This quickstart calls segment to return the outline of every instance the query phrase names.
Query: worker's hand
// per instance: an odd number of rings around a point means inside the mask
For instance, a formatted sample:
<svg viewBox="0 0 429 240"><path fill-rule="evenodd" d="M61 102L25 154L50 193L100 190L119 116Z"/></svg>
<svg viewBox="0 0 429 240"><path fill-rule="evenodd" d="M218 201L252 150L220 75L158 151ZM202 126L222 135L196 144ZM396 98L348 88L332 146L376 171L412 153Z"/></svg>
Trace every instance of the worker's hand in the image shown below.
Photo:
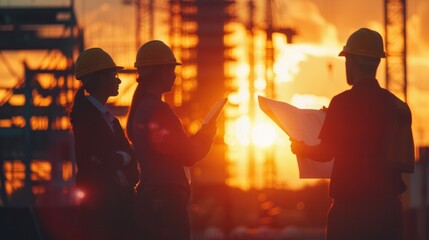
<svg viewBox="0 0 429 240"><path fill-rule="evenodd" d="M216 136L217 128L216 123L211 123L209 124L203 124L201 128L197 133L199 136L200 134L202 135L209 138L214 138L215 134Z"/></svg>
<svg viewBox="0 0 429 240"><path fill-rule="evenodd" d="M293 138L290 138L291 144L290 146L291 148L292 153L296 154L294 155L298 155L302 156L304 154L304 150L306 146L306 145L303 141L297 140Z"/></svg>

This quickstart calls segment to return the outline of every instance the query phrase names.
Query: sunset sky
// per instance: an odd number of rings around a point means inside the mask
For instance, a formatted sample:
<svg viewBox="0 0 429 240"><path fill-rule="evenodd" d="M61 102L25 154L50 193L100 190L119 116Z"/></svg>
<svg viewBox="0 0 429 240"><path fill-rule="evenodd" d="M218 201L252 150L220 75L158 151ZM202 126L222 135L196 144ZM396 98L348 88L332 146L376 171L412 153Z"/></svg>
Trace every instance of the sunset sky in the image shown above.
<svg viewBox="0 0 429 240"><path fill-rule="evenodd" d="M348 37L352 32L361 27L367 27L378 31L384 36L383 5L384 1L380 0L275 0L273 19L276 27L294 27L298 32L293 45L287 45L283 36L276 35L274 39L276 50L275 55L277 60L275 64L276 78L276 91L278 100L289 102L304 108L317 108L328 105L331 98L340 92L348 89L345 79L344 59L337 56ZM134 61L135 51L134 47L135 11L132 6L122 4L122 0L98 1L75 0L75 7L79 23L85 30L85 47L101 47L111 54L118 64L131 67ZM413 116L413 129L416 146L429 145L429 86L426 79L429 74L429 33L426 29L429 24L429 2L424 0L409 0L408 5L407 27L408 35L408 100ZM70 1L40 0L0 0L0 7L14 6L67 5ZM245 34L243 26L248 20L246 4L248 0L237 0L238 18L237 35ZM16 79L0 63L0 86L13 86ZM22 71L20 63L25 57L25 53L4 52L18 73ZM255 23L264 23L264 0L255 0L257 7ZM168 42L167 30L161 24L155 28L155 37ZM385 71L383 59L377 76L381 85L385 86ZM286 135L277 130L277 145L289 144ZM286 169L297 163L290 161L278 173L296 179L296 172L291 177ZM263 42L257 40L256 47L264 48ZM157 3L157 9L164 11L163 4ZM290 157L289 151L286 155Z"/></svg>

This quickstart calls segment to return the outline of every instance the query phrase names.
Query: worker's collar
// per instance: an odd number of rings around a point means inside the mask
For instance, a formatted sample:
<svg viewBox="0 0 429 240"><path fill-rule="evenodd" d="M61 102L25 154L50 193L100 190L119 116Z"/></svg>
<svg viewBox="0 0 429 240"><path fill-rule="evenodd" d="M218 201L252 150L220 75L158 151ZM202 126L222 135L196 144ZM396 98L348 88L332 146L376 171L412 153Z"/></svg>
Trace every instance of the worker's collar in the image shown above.
<svg viewBox="0 0 429 240"><path fill-rule="evenodd" d="M380 87L379 83L378 83L377 79L373 78L368 78L366 79L362 79L354 83L352 89L368 88L368 87L372 88L373 87Z"/></svg>
<svg viewBox="0 0 429 240"><path fill-rule="evenodd" d="M142 90L143 92L143 96L146 98L161 100L163 95L164 94L160 94L156 92L150 91L144 89Z"/></svg>
<svg viewBox="0 0 429 240"><path fill-rule="evenodd" d="M103 104L102 104L94 97L90 95L87 95L86 97L99 111L103 114L104 114L108 111Z"/></svg>

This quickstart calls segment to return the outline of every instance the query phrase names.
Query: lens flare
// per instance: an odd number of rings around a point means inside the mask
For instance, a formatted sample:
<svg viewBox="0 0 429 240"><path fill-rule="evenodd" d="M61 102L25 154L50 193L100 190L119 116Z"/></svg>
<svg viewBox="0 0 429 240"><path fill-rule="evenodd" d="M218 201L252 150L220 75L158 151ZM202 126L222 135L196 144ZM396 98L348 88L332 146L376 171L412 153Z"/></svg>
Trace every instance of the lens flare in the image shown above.
<svg viewBox="0 0 429 240"><path fill-rule="evenodd" d="M76 189L75 194L76 198L80 200L83 200L81 199L85 198L85 193L84 191L80 189Z"/></svg>

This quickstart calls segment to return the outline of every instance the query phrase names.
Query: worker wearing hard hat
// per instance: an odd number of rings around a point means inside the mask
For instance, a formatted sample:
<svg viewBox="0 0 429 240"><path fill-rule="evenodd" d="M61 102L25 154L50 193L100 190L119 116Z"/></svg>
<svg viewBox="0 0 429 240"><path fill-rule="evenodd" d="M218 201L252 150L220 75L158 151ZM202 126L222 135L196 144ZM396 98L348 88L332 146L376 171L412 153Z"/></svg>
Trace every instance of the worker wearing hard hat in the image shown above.
<svg viewBox="0 0 429 240"><path fill-rule="evenodd" d="M175 114L167 103L162 101L163 94L172 90L176 76L175 69L177 65L181 65L176 59L172 51L164 42L157 40L152 40L141 46L137 53L135 65L138 73L138 85L133 97L127 125L127 133L134 146L136 156L141 168L141 177L139 186L137 190L137 197L136 216L142 239L161 239L190 240L190 225L187 211L190 189L189 181L184 168L192 165L205 157L211 147L216 130L216 125L203 125L202 129L192 136L188 136L183 127L180 120Z"/></svg>
<svg viewBox="0 0 429 240"><path fill-rule="evenodd" d="M407 154L401 161L410 159L414 160L413 143L411 129L411 113L409 107L403 102L385 89L381 88L376 78L376 72L381 59L386 57L383 47L383 39L378 32L365 28L361 28L353 33L348 39L346 44L338 56L345 56L345 62L347 83L352 86L350 90L343 91L332 99L326 113L326 118L319 135L321 141L319 145L311 146L291 138L291 149L297 155L320 161L334 160L329 193L333 199L333 203L329 211L327 221L327 240L387 239L392 240L402 239L402 220L400 194L406 190L406 186L402 180L401 173L412 171L413 167L412 163L407 166L394 165L389 153L397 148L403 148ZM396 134L395 130L398 126L405 130L405 134ZM394 145L392 139L403 141L400 145Z"/></svg>
<svg viewBox="0 0 429 240"><path fill-rule="evenodd" d="M131 239L132 214L132 204L133 190L139 178L136 160L132 156L130 145L118 120L109 111L105 106L109 97L118 95L120 80L117 75L117 71L121 69L106 52L99 48L92 48L84 51L80 54L75 63L75 77L83 83L76 94L70 114L70 119L74 134L76 159L78 170L76 178L76 185L80 192L81 202L78 215L79 235L77 239Z"/></svg>

